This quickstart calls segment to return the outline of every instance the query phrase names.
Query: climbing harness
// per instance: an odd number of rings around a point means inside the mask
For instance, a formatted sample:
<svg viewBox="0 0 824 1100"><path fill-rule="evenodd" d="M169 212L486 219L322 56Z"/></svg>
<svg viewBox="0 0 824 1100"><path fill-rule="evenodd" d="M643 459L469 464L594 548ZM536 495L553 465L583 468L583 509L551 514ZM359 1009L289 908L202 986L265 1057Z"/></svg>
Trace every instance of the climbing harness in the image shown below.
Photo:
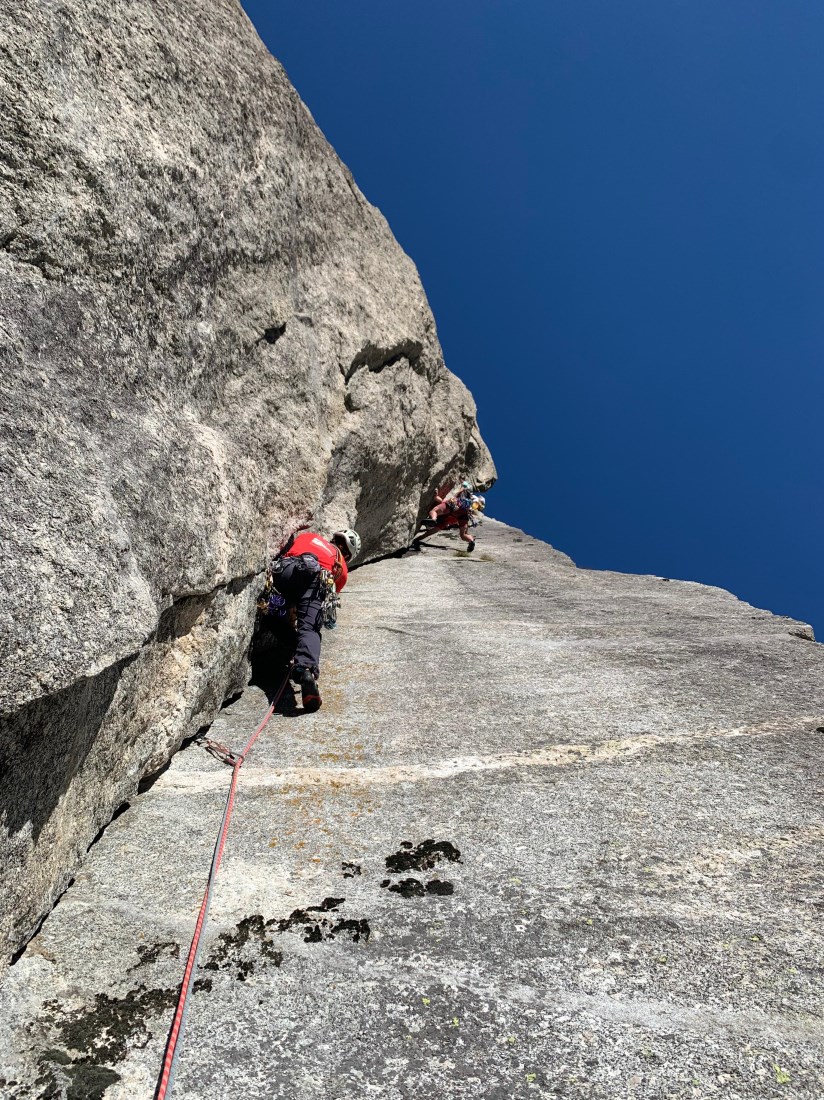
<svg viewBox="0 0 824 1100"><path fill-rule="evenodd" d="M336 580L340 575L341 569L338 561L331 571L319 566L318 558L311 554L305 554L295 558L279 559L273 562L268 571L265 584L257 603L258 610L262 615L286 616L289 609L287 600L276 588L278 577L287 561L293 562L305 577L315 576L313 595L321 601L321 606L316 624L317 628L335 629L337 612L341 602L336 587Z"/></svg>
<svg viewBox="0 0 824 1100"><path fill-rule="evenodd" d="M239 772L246 758L271 717L288 682L291 671L291 663L268 710L241 752L236 754L220 743L207 740L203 743L208 751L233 769L222 821L214 849L205 889L188 954L187 962L171 1027L165 1048L160 1077L155 1094L155 1100L163 1100L171 1095L177 1056L185 1022L192 975L196 967L202 933L205 927L215 881L222 857L234 805Z"/></svg>

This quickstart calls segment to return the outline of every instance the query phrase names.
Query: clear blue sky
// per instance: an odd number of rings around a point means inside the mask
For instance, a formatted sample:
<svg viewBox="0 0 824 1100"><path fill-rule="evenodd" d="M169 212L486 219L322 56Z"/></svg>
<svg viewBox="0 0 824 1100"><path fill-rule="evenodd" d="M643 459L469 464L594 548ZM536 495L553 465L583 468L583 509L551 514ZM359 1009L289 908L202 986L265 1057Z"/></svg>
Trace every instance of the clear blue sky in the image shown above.
<svg viewBox="0 0 824 1100"><path fill-rule="evenodd" d="M580 565L692 579L723 586L757 605L813 622L824 640L822 421L824 413L824 7L819 0L332 0L245 0L246 10L368 198L384 212L400 242L417 263L434 311L448 364L471 388L502 479L489 496L490 513L558 545Z"/></svg>

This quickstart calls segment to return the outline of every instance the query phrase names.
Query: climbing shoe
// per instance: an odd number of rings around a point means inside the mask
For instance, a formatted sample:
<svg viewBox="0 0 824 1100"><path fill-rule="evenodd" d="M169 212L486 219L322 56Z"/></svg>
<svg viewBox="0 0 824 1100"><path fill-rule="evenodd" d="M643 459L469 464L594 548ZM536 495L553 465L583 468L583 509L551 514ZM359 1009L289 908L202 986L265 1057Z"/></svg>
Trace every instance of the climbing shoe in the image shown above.
<svg viewBox="0 0 824 1100"><path fill-rule="evenodd" d="M284 688L275 706L275 713L292 716L298 713L298 708L295 690L291 684L287 683Z"/></svg>
<svg viewBox="0 0 824 1100"><path fill-rule="evenodd" d="M311 712L317 711L320 707L322 702L316 679L312 671L307 668L295 668L293 677L300 687L303 706L304 711Z"/></svg>
<svg viewBox="0 0 824 1100"><path fill-rule="evenodd" d="M429 528L436 527L438 521L430 518L425 518L427 519L422 520L422 526Z"/></svg>
<svg viewBox="0 0 824 1100"><path fill-rule="evenodd" d="M470 542L469 542L466 548L466 552L469 553L473 552L475 548L475 542L474 540Z"/></svg>

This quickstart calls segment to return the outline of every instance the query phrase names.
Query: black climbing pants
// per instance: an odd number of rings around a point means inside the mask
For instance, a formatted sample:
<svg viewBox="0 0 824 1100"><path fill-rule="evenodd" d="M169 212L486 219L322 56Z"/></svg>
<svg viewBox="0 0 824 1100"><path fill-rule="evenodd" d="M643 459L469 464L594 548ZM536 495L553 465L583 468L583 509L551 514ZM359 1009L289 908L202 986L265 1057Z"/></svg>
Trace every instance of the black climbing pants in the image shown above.
<svg viewBox="0 0 824 1100"><path fill-rule="evenodd" d="M297 641L294 657L295 667L310 668L316 677L319 673L321 642L321 630L324 600L321 590L321 572L318 560L311 553L298 556L280 559L274 578L275 586L287 601L287 606L295 608Z"/></svg>

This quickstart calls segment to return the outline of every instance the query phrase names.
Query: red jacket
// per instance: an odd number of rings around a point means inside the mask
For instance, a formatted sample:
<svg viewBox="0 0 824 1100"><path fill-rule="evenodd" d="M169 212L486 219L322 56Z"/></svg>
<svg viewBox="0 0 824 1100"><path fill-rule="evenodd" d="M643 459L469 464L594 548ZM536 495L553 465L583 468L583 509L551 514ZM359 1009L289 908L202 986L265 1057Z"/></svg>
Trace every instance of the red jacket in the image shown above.
<svg viewBox="0 0 824 1100"><path fill-rule="evenodd" d="M297 534L291 547L284 553L284 557L299 556L306 553L314 555L323 569L329 570L334 578L336 590L340 592L348 579L348 570L347 565L339 548L316 533L311 531L303 531Z"/></svg>

